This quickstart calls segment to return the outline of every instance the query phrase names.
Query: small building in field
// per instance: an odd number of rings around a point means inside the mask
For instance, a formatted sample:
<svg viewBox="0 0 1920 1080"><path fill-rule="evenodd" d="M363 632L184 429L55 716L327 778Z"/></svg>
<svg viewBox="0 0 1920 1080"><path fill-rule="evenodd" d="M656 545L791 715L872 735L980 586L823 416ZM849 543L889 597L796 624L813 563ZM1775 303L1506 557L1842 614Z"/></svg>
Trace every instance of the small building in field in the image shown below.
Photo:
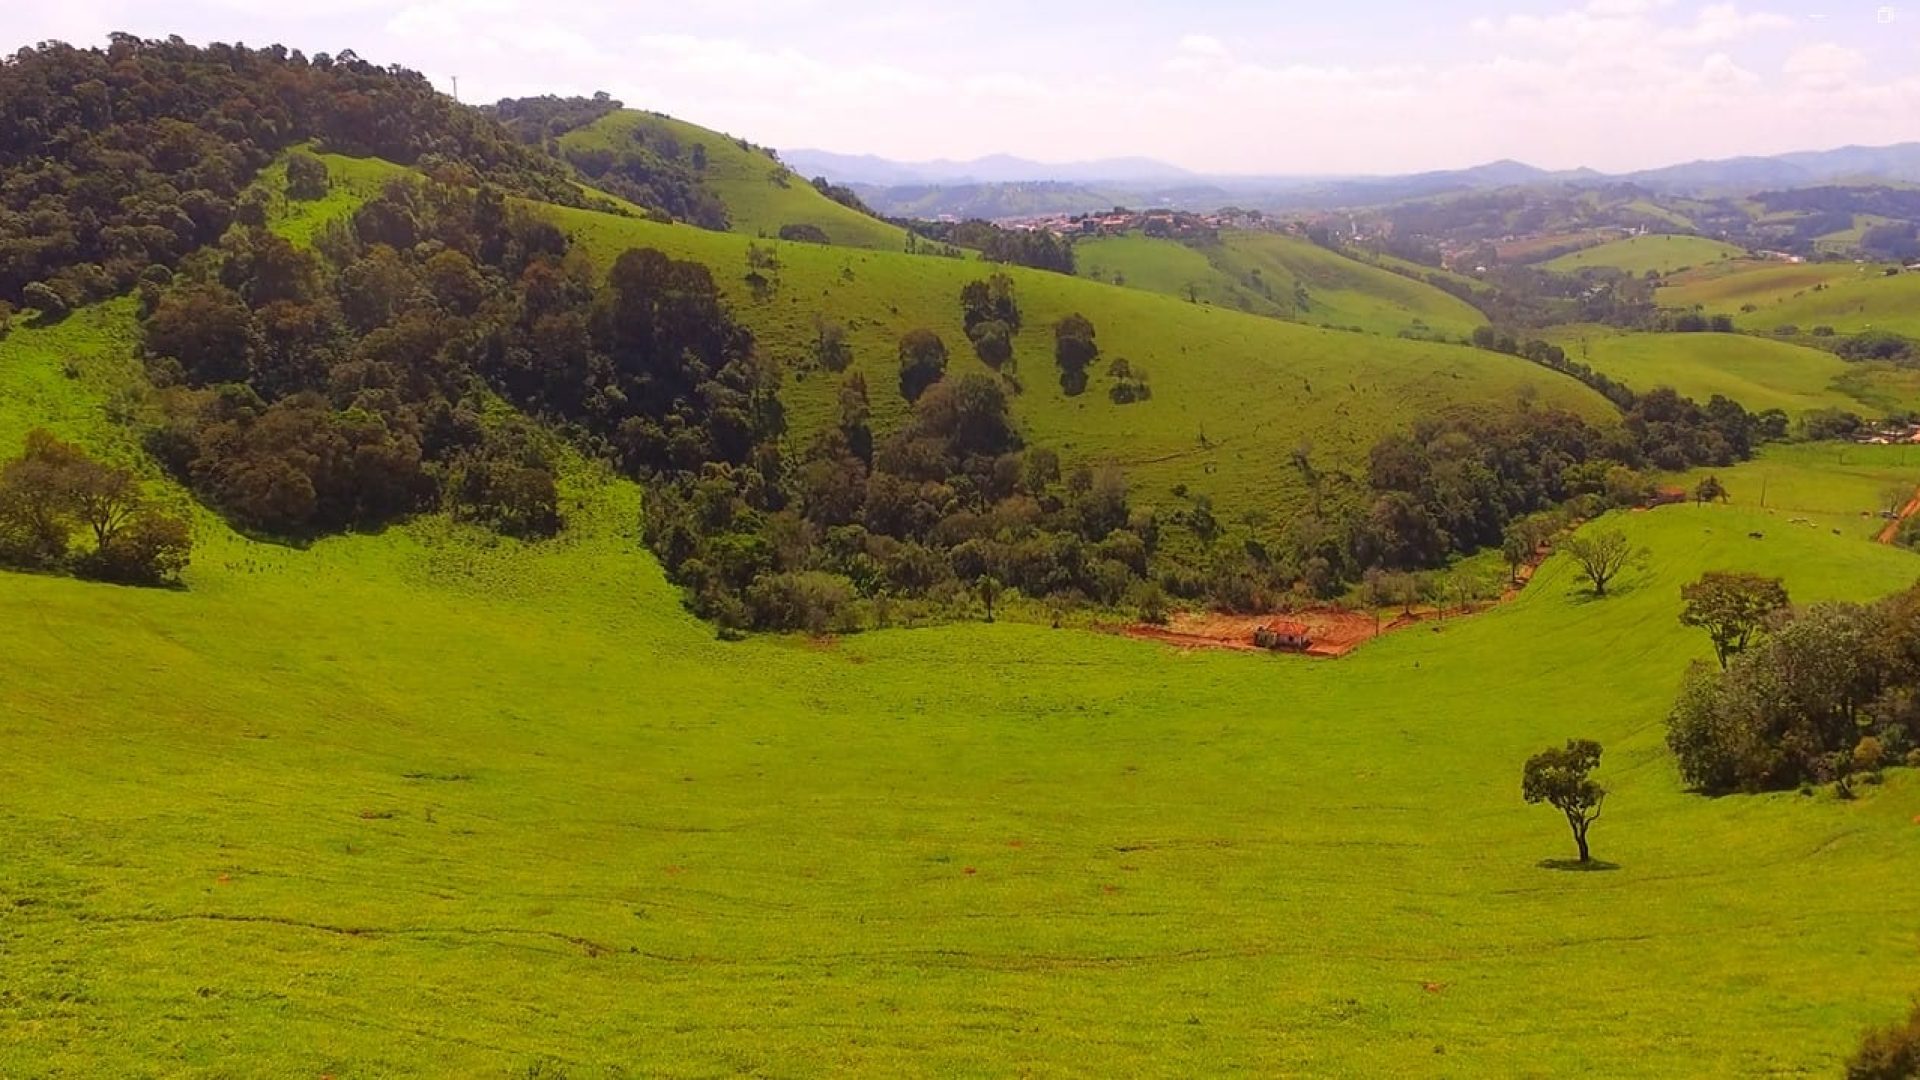
<svg viewBox="0 0 1920 1080"><path fill-rule="evenodd" d="M1310 628L1302 623L1290 621L1274 621L1255 628L1254 641L1258 647L1276 651L1305 651L1311 644Z"/></svg>

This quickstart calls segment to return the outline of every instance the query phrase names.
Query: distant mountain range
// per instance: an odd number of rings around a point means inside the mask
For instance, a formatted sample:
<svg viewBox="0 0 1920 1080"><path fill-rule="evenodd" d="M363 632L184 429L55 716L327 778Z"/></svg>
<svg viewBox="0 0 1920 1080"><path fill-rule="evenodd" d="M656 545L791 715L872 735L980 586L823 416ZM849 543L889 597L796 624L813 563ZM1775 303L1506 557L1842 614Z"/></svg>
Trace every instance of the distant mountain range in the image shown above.
<svg viewBox="0 0 1920 1080"><path fill-rule="evenodd" d="M1920 142L1878 147L1851 146L1831 150L1699 161L1617 175L1586 169L1551 171L1507 159L1469 168L1393 176L1249 176L1200 174L1147 158L1134 157L1049 164L1002 154L966 161L897 162L871 155L846 155L814 150L781 151L779 156L798 172L852 186L876 209L889 214L951 214L959 216L1012 216L1024 213L1089 211L1125 202L1210 210L1231 203L1270 210L1320 210L1376 205L1456 192L1548 184L1587 185L1626 183L1669 194L1731 194L1850 181L1920 182ZM1045 185L1045 199L1032 198L1038 185ZM1022 186L1020 194L1001 191L1009 184Z"/></svg>
<svg viewBox="0 0 1920 1080"><path fill-rule="evenodd" d="M848 155L816 150L779 150L779 157L792 169L807 176L824 175L838 183L889 186L1051 182L1066 183L1160 183L1192 181L1195 173L1141 156L1091 161L1049 164L1003 154L964 161L897 162L871 155Z"/></svg>

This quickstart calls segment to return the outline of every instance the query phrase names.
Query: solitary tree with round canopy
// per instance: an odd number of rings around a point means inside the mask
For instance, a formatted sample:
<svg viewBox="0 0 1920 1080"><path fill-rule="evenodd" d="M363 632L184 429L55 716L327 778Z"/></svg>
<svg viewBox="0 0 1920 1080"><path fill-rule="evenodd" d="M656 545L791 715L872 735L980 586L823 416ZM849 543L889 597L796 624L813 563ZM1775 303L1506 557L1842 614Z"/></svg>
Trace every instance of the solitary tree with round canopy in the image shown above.
<svg viewBox="0 0 1920 1080"><path fill-rule="evenodd" d="M1598 818L1607 790L1589 775L1601 762L1602 749L1599 743L1584 738L1567 741L1563 748L1542 750L1526 761L1523 776L1523 794L1527 804L1548 803L1564 814L1574 837L1581 864L1592 862L1587 834L1592 824Z"/></svg>

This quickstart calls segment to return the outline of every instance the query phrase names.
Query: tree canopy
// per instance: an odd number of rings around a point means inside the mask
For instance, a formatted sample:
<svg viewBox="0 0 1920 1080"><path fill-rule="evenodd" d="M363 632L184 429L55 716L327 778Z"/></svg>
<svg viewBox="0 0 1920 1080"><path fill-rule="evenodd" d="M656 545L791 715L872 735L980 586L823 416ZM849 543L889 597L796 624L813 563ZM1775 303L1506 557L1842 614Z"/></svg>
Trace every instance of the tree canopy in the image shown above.
<svg viewBox="0 0 1920 1080"><path fill-rule="evenodd" d="M1522 795L1529 804L1546 803L1561 811L1566 819L1576 844L1580 863L1588 863L1592 859L1587 834L1599 815L1608 791L1590 776L1601 762L1602 749L1599 743L1584 739L1572 739L1560 748L1549 748L1530 757L1523 768Z"/></svg>

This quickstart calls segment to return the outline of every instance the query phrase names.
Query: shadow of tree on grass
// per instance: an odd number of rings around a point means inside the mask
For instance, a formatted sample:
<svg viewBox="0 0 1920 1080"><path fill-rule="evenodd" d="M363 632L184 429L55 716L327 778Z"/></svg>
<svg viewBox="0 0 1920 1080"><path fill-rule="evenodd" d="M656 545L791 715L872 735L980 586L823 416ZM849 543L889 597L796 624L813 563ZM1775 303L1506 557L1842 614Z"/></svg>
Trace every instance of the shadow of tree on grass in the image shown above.
<svg viewBox="0 0 1920 1080"><path fill-rule="evenodd" d="M1545 859L1536 864L1539 868L1552 870L1580 872L1595 872L1614 871L1622 868L1617 864L1601 860L1591 860L1584 863L1576 859Z"/></svg>

